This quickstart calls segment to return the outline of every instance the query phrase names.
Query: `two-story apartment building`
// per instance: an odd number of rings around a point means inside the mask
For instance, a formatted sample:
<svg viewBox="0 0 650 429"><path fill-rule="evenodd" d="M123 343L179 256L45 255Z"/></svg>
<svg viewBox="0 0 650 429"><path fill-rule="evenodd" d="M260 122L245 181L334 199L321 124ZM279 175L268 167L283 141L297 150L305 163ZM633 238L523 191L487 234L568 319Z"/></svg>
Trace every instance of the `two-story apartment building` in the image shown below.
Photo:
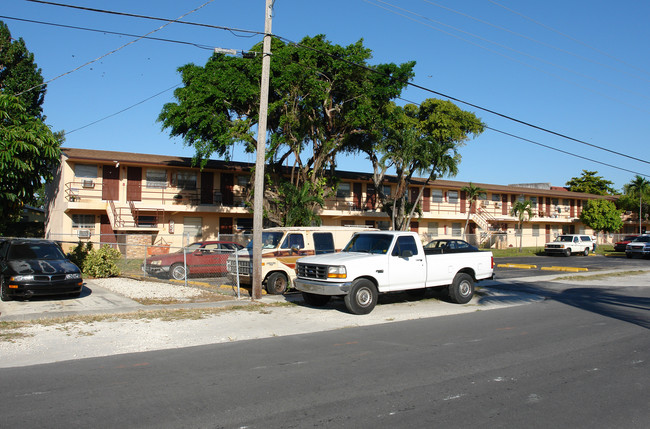
<svg viewBox="0 0 650 429"><path fill-rule="evenodd" d="M62 150L61 165L48 194L46 234L49 238L71 243L77 240L110 243L182 246L188 236L192 239L214 239L225 236L231 238L252 230L252 214L244 203L250 180L253 164L210 160L201 168L193 166L190 158L121 152L66 148ZM599 196L571 192L548 186L508 186L473 183L484 190L477 203L469 207L463 188L469 183L446 180L437 180L426 185L420 205L423 215L412 222L411 229L429 238L446 236L471 237L475 243L492 247L513 245L518 220L509 213L516 200L530 200L533 204L534 215L523 227L524 245L541 245L561 232L594 234L578 220L584 203ZM370 174L340 171L338 175L341 181L336 195L328 199L319 213L324 225L366 225L387 229L390 225L388 215L378 210L376 194ZM425 181L416 180L410 190L410 198L416 198ZM382 191L389 196L396 188L389 178ZM469 213L468 231L463 230Z"/></svg>

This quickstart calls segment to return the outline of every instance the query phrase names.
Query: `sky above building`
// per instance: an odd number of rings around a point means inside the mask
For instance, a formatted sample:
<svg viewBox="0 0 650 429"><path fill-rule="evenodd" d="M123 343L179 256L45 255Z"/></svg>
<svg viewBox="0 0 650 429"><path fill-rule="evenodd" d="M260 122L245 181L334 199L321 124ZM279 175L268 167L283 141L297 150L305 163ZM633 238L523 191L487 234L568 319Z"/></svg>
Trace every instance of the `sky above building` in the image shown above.
<svg viewBox="0 0 650 429"><path fill-rule="evenodd" d="M324 34L333 44L348 45L360 40L374 53L370 64L416 62L413 85L404 90L398 104L450 97L462 109L474 112L489 128L461 149L462 160L457 177L447 179L495 184L544 183L561 186L584 170L596 171L620 189L637 175L650 176L650 150L647 142L650 131L650 57L648 53L650 2L589 0L526 2L510 0L399 0L331 0L324 2L304 0L275 0L272 32L288 41L299 42L303 37ZM182 83L177 68L188 63L204 65L216 47L246 52L263 36L234 29L264 32L264 0L201 0L136 2L131 0L61 0L56 4L24 0L3 0L0 19L7 24L14 38L23 38L48 83L43 111L53 131L66 130L65 147L189 156L195 151L163 129L157 119L164 103L174 101L173 90ZM225 29L186 25L66 7L61 4L160 18L175 19L221 27ZM371 171L370 163L361 155L338 160L340 170ZM254 156L235 149L234 161L255 162ZM136 39L141 35L165 40Z"/></svg>

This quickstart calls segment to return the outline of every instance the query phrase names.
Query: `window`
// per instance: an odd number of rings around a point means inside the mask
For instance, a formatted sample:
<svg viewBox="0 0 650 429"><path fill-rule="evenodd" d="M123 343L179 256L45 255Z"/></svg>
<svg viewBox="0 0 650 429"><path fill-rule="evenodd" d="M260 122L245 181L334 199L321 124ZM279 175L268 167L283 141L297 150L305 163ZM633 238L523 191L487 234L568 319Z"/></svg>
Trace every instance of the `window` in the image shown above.
<svg viewBox="0 0 650 429"><path fill-rule="evenodd" d="M535 237L539 237L540 235L540 226L537 224L533 224L532 227L532 236Z"/></svg>
<svg viewBox="0 0 650 429"><path fill-rule="evenodd" d="M534 209L538 208L537 207L537 203L538 201L537 197L530 197L531 204L531 208Z"/></svg>
<svg viewBox="0 0 650 429"><path fill-rule="evenodd" d="M167 188L167 175L166 170L160 169L147 169L146 174L146 188Z"/></svg>
<svg viewBox="0 0 650 429"><path fill-rule="evenodd" d="M480 192L478 196L478 200L484 201L487 200L487 193L483 192Z"/></svg>
<svg viewBox="0 0 650 429"><path fill-rule="evenodd" d="M95 229L95 215L91 214L72 214L72 228L87 229Z"/></svg>
<svg viewBox="0 0 650 429"><path fill-rule="evenodd" d="M432 189L432 200L433 202L437 202L439 203L443 201L443 191L440 189Z"/></svg>
<svg viewBox="0 0 650 429"><path fill-rule="evenodd" d="M557 198L553 198L551 201L552 205L553 205L557 206L559 203L559 199Z"/></svg>
<svg viewBox="0 0 650 429"><path fill-rule="evenodd" d="M377 221L377 228L381 230L389 230L391 225L389 221Z"/></svg>
<svg viewBox="0 0 650 429"><path fill-rule="evenodd" d="M404 251L411 251L413 256L418 254L418 249L414 237L410 236L402 236L398 237L391 256L402 256Z"/></svg>
<svg viewBox="0 0 650 429"><path fill-rule="evenodd" d="M448 191L448 202L454 204L458 203L458 191Z"/></svg>
<svg viewBox="0 0 650 429"><path fill-rule="evenodd" d="M304 248L304 238L302 234L288 234L286 238L282 244L280 248L283 249L291 249L295 248L302 249Z"/></svg>
<svg viewBox="0 0 650 429"><path fill-rule="evenodd" d="M516 197L516 201L520 202L524 202L525 201L525 197L524 195L520 195Z"/></svg>
<svg viewBox="0 0 650 429"><path fill-rule="evenodd" d="M236 218L236 230L239 231L252 231L253 227L253 218Z"/></svg>
<svg viewBox="0 0 650 429"><path fill-rule="evenodd" d="M439 226L438 222L429 222L427 232L430 237L436 237L438 236L438 232Z"/></svg>
<svg viewBox="0 0 650 429"><path fill-rule="evenodd" d="M350 183L340 183L337 189L337 195L336 193L337 198L346 198L350 197L351 193L351 187Z"/></svg>
<svg viewBox="0 0 650 429"><path fill-rule="evenodd" d="M176 175L177 183L177 187L181 189L190 190L195 190L197 187L197 173L194 171L178 171Z"/></svg>
<svg viewBox="0 0 650 429"><path fill-rule="evenodd" d="M184 217L184 229L183 233L186 237L189 235L190 240L195 238L200 239L202 236L202 217Z"/></svg>
<svg viewBox="0 0 650 429"><path fill-rule="evenodd" d="M388 185L383 185L382 187L382 191L385 196L390 196L391 194L391 187Z"/></svg>
<svg viewBox="0 0 650 429"><path fill-rule="evenodd" d="M238 175L237 178L237 184L241 187L246 187L249 185L250 181L250 176L246 175Z"/></svg>
<svg viewBox="0 0 650 429"><path fill-rule="evenodd" d="M501 202L501 194L497 194L493 193L492 196L492 201L495 202Z"/></svg>
<svg viewBox="0 0 650 429"><path fill-rule="evenodd" d="M452 236L456 237L460 237L462 234L461 223L452 223Z"/></svg>
<svg viewBox="0 0 650 429"><path fill-rule="evenodd" d="M92 179L97 178L97 166L88 164L75 164L75 177L80 178Z"/></svg>
<svg viewBox="0 0 650 429"><path fill-rule="evenodd" d="M333 253L336 251L335 247L332 233L314 233L313 236L314 240L315 254Z"/></svg>

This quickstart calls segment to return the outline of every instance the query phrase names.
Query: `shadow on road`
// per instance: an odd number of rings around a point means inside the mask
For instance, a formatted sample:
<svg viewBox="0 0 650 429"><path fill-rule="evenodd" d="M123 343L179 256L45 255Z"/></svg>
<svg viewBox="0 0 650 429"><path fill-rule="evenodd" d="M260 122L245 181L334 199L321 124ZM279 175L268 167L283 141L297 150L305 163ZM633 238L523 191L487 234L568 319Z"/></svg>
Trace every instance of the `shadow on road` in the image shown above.
<svg viewBox="0 0 650 429"><path fill-rule="evenodd" d="M560 291L556 291L530 284L512 283L514 284L501 284L493 287L499 289L530 293L587 311L634 324L650 330L650 297L630 294L629 292L636 289L625 288L625 295L620 288L601 288L579 287L570 288Z"/></svg>

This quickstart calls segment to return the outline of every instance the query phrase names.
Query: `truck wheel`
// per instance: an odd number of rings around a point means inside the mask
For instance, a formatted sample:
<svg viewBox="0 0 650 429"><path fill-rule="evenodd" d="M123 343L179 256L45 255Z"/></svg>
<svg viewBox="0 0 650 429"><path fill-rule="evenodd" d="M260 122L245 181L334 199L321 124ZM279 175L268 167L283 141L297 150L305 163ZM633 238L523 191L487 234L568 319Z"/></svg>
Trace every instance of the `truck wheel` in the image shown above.
<svg viewBox="0 0 650 429"><path fill-rule="evenodd" d="M588 256L589 254L589 248L585 248L584 253L583 251L584 256Z"/></svg>
<svg viewBox="0 0 650 429"><path fill-rule="evenodd" d="M270 274L267 278L266 285L266 289L269 294L276 295L280 295L284 293L287 289L288 280L285 274L281 272L275 272Z"/></svg>
<svg viewBox="0 0 650 429"><path fill-rule="evenodd" d="M182 264L175 264L170 267L169 275L171 279L180 280L184 280L186 275L189 275L189 270L186 270L185 266Z"/></svg>
<svg viewBox="0 0 650 429"><path fill-rule="evenodd" d="M327 295L320 295L306 292L302 292L302 296L305 303L308 305L316 307L321 307L327 304L330 300L331 296Z"/></svg>
<svg viewBox="0 0 650 429"><path fill-rule="evenodd" d="M358 279L353 284L349 293L345 296L344 300L346 307L351 313L359 315L370 313L374 308L378 300L378 292L374 284L370 280L364 279Z"/></svg>
<svg viewBox="0 0 650 429"><path fill-rule="evenodd" d="M454 302L460 304L464 304L468 302L472 299L474 292L474 284L473 280L471 276L465 273L458 273L455 277L452 284L448 287L449 295L450 299Z"/></svg>
<svg viewBox="0 0 650 429"><path fill-rule="evenodd" d="M569 257L571 256L571 249L566 249L564 253L564 256Z"/></svg>

